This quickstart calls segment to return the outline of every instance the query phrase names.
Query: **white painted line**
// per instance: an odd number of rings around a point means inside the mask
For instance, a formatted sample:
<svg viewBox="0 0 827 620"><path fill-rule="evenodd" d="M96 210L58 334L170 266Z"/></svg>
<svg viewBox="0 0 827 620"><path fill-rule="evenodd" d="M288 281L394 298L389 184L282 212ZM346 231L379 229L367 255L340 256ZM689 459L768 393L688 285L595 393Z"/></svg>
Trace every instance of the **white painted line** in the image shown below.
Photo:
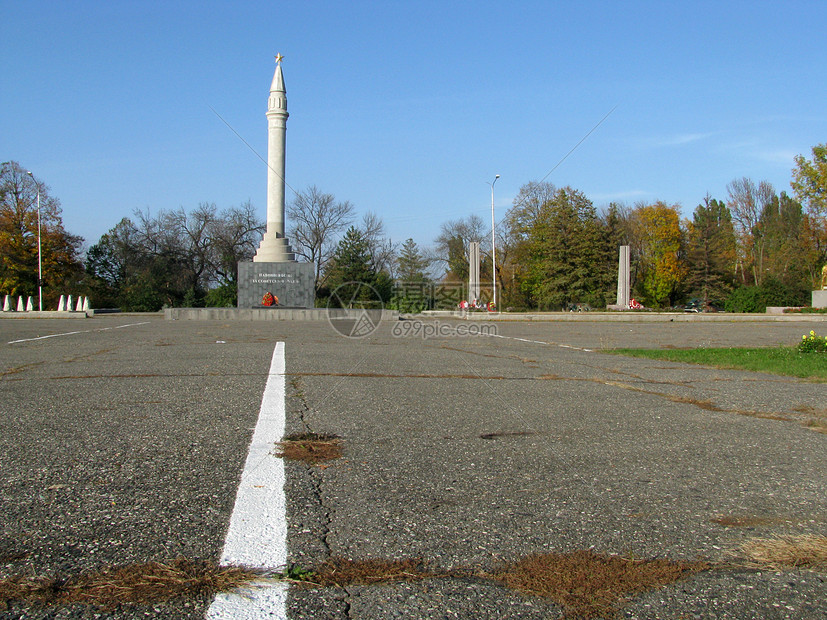
<svg viewBox="0 0 827 620"><path fill-rule="evenodd" d="M112 329L119 329L127 327L145 325L151 323L147 321L148 322L143 322L127 324L111 327L105 328L101 328L95 331L104 331Z"/></svg>
<svg viewBox="0 0 827 620"><path fill-rule="evenodd" d="M263 581L233 593L221 593L217 595L207 612L205 620L259 620L263 619L286 620L286 606L287 584L282 582L275 583Z"/></svg>
<svg viewBox="0 0 827 620"><path fill-rule="evenodd" d="M105 331L149 324L149 322L142 322L138 323L134 323L104 328L76 331L54 334L31 338L17 340L8 342L7 344L13 344L25 342L29 342L64 336L73 335L84 333L89 333L97 331Z"/></svg>
<svg viewBox="0 0 827 620"><path fill-rule="evenodd" d="M593 349L584 348L571 345L526 339L517 337L511 337L498 334L480 334L486 336L495 337L536 344L551 346L556 346L562 348L577 350L585 352L594 352Z"/></svg>
<svg viewBox="0 0 827 620"><path fill-rule="evenodd" d="M86 333L92 330L86 330L82 331L77 331L55 334L25 339L21 339L13 341L8 342L7 344L14 344L24 342L28 342L46 339L55 337L85 333Z"/></svg>
<svg viewBox="0 0 827 620"><path fill-rule="evenodd" d="M275 348L256 426L239 486L220 564L274 570L285 568L287 561L287 533L284 465L282 459L274 456L275 444L282 439L285 427L285 365L284 342L278 342ZM237 592L218 594L206 614L207 620L275 618L286 620L287 584L282 582L261 582Z"/></svg>

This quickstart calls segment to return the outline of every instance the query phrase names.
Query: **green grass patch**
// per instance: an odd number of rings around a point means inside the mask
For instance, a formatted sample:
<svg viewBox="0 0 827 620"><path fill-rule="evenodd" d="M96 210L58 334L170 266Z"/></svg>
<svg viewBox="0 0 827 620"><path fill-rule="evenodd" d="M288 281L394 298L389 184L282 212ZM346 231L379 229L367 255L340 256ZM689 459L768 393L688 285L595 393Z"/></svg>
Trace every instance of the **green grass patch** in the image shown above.
<svg viewBox="0 0 827 620"><path fill-rule="evenodd" d="M801 353L794 347L776 347L774 348L707 348L685 349L615 349L607 352L628 356L695 364L719 368L745 370L797 377L823 382L827 382L827 353Z"/></svg>

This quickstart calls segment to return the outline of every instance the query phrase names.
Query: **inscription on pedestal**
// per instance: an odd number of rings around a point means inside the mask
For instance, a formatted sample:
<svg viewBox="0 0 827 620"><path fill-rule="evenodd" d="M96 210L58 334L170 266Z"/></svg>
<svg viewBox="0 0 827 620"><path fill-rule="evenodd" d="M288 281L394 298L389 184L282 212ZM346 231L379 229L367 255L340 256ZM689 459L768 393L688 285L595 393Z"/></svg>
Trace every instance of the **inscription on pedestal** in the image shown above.
<svg viewBox="0 0 827 620"><path fill-rule="evenodd" d="M272 307L307 308L313 308L315 299L314 280L315 271L313 264L293 262L270 263L260 262L239 262L238 267L238 308L253 308L264 307L263 298L268 292L278 299L278 305Z"/></svg>

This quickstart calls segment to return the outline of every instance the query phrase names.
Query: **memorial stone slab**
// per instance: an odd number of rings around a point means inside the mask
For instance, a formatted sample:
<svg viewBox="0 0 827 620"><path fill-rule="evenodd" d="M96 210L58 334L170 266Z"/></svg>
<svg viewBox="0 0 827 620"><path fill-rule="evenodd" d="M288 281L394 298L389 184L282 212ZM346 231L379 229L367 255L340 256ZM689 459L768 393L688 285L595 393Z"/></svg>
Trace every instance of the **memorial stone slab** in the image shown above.
<svg viewBox="0 0 827 620"><path fill-rule="evenodd" d="M313 263L287 262L270 263L258 262L239 262L238 267L238 308L313 308L315 300L315 270ZM263 299L268 292L278 299L278 304L273 306L264 306Z"/></svg>

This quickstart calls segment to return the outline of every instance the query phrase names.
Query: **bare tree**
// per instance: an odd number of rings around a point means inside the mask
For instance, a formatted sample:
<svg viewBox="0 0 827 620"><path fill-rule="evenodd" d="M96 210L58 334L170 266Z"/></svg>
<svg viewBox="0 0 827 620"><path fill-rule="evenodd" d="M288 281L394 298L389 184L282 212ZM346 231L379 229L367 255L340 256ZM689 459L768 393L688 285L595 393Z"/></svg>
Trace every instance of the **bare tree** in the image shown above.
<svg viewBox="0 0 827 620"><path fill-rule="evenodd" d="M266 228L264 222L259 219L253 206L249 200L237 207L233 207L221 212L209 227L209 235L212 246L210 256L210 266L214 275L219 281L228 282L237 282L238 262L252 260L257 248L258 241Z"/></svg>
<svg viewBox="0 0 827 620"><path fill-rule="evenodd" d="M740 254L738 260L741 264L742 282L745 277L745 269L750 268L752 272L754 285L760 285L763 277L764 240L759 228L759 224L763 211L775 200L775 191L772 185L766 181L761 181L757 186L748 176L731 181L727 186L728 196L727 205L730 210L735 230L738 237Z"/></svg>
<svg viewBox="0 0 827 620"><path fill-rule="evenodd" d="M376 272L384 271L393 277L395 275L397 244L392 243L391 239L385 237L385 228L383 220L375 213L369 211L363 215L359 230L367 244L372 266Z"/></svg>
<svg viewBox="0 0 827 620"><path fill-rule="evenodd" d="M506 215L505 219L509 227L515 234L520 235L522 231L530 229L539 218L542 207L554 199L557 189L552 183L531 181L520 188L518 195L514 198L513 205Z"/></svg>
<svg viewBox="0 0 827 620"><path fill-rule="evenodd" d="M174 303L174 297L181 291L192 291L192 295L199 295L216 285L230 285L237 282L237 262L251 259L265 224L258 219L251 204L247 202L239 206L218 211L214 203L202 203L189 213L183 208L173 211L160 211L154 216L148 210L134 212L135 222L125 219L102 239L94 254L96 275L111 282L115 279L110 273L118 273L120 278L148 269L170 284L171 296L169 302Z"/></svg>
<svg viewBox="0 0 827 620"><path fill-rule="evenodd" d="M335 237L350 225L354 218L354 207L349 201L337 202L332 194L323 193L314 185L303 192L298 193L286 210L291 223L288 233L297 254L315 265L315 283L318 288L323 266L329 261L335 249Z"/></svg>
<svg viewBox="0 0 827 620"><path fill-rule="evenodd" d="M442 260L447 261L449 246L453 239L460 239L463 244L464 252L467 259L468 255L468 246L470 242L478 242L484 245L490 234L483 219L475 213L465 218L445 222L441 225L440 234L436 240L436 248L439 253Z"/></svg>

